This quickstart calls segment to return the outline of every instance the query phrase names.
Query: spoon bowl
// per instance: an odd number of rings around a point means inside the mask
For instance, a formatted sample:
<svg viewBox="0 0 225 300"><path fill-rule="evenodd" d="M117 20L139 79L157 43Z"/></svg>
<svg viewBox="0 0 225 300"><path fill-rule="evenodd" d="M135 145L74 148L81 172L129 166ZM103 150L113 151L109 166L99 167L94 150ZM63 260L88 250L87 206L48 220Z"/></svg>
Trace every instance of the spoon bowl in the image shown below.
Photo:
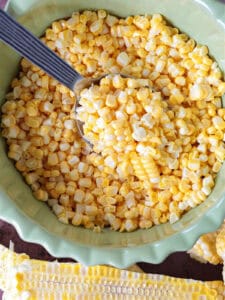
<svg viewBox="0 0 225 300"><path fill-rule="evenodd" d="M74 91L76 99L75 108L75 115L77 112L77 110L80 106L81 108L80 101L80 93L83 89L88 88L94 84L96 84L98 85L101 80L102 79L111 75L112 76L116 76L118 75L123 78L131 78L135 79L136 78L132 76L119 73L109 74L109 73L96 78L84 78L76 82ZM83 122L81 122L77 117L75 118L78 131L83 140L87 143L92 147L93 146L89 140L85 137L83 129ZM151 88L153 90L150 86L147 87Z"/></svg>
<svg viewBox="0 0 225 300"><path fill-rule="evenodd" d="M91 86L93 84L98 84L101 79L111 74L106 74L101 76L97 78L86 78L84 77L63 60L23 26L17 22L10 16L7 13L0 9L0 40L7 44L15 50L34 64L41 68L41 69L67 87L74 92L76 97L75 112L80 105L79 100L80 99L79 95L80 91ZM85 137L83 131L83 123L76 119L76 122L79 134L90 146L91 144ZM132 76L117 73L113 75L119 75L124 78L135 78Z"/></svg>

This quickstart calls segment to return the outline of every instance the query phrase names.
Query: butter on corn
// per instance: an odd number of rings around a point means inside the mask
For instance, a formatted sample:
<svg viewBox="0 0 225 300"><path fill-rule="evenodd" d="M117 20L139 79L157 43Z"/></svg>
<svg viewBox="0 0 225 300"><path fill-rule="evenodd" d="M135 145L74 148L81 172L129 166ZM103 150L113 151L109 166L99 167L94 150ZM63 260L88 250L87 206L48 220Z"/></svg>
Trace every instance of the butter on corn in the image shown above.
<svg viewBox="0 0 225 300"><path fill-rule="evenodd" d="M67 20L57 20L46 31L42 41L85 77L98 77L104 74L121 73L133 76L128 82L127 93L123 89L123 80L117 76L113 81L114 88L120 89L119 95L110 95L111 87L107 78L103 80L100 93L88 110L89 138L96 139L102 129L107 130L107 144L113 150L105 149L103 157L91 151L79 136L76 126L74 110L75 102L74 93L63 86L25 59L21 60L21 73L12 81L10 93L6 94L6 101L2 106L2 136L6 138L9 147L8 154L31 187L37 200L47 202L61 222L98 230L109 225L113 230L130 231L139 228L146 228L168 221L175 222L184 212L202 202L212 190L216 174L220 168L225 156L224 143L225 112L221 105L221 97L225 90L225 84L218 66L208 55L207 46L196 45L195 41L168 25L161 15L156 14L152 16L133 16L123 19L112 16L103 10L75 13ZM137 116L143 109L143 102L150 97L152 101L150 105L145 105L146 114L138 121ZM119 158L114 152L127 154L136 152L131 161ZM122 129L128 118L132 119L131 123L137 125L133 128ZM154 160L158 169L151 173L147 165L154 165ZM128 140L130 136L139 144L136 149ZM149 136L151 132L151 147L146 147L145 141ZM136 93L137 102L131 101L132 91ZM91 100L89 91L82 95L87 100ZM101 116L101 120L97 120L93 114L97 111ZM126 196L133 193L133 199L128 201ZM153 93L145 85L155 87ZM108 94L104 102L100 95ZM112 114L120 106L124 109ZM84 196L80 196L75 193L80 190ZM111 185L116 192L112 195ZM143 168L138 167L141 160ZM151 181L145 182L150 175ZM111 121L112 127L106 126ZM202 177L209 178L203 182ZM148 156L142 157L146 151ZM136 175L131 175L135 169ZM110 197L115 200L109 201Z"/></svg>
<svg viewBox="0 0 225 300"><path fill-rule="evenodd" d="M222 281L217 281L205 282L187 279L180 279L162 275L138 273L134 271L121 270L110 267L102 266L87 267L77 263L67 263L49 262L30 259L26 254L17 254L0 245L0 287L4 292L4 299L30 299L34 300L39 299L97 299L153 299L168 300L193 299L222 300L225 294L225 289Z"/></svg>

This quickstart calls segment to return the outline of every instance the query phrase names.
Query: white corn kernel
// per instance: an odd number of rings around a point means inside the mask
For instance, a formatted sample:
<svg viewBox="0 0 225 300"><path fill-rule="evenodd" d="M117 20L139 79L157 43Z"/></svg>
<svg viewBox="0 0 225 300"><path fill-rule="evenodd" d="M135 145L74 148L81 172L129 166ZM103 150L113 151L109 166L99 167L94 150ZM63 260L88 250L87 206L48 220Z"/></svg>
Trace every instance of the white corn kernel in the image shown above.
<svg viewBox="0 0 225 300"><path fill-rule="evenodd" d="M80 173L85 173L86 172L88 168L88 164L84 163L85 162L81 162L79 163L77 168Z"/></svg>
<svg viewBox="0 0 225 300"><path fill-rule="evenodd" d="M142 127L136 127L134 130L133 135L132 133L132 137L135 138L133 139L139 142L144 140L146 137L146 130Z"/></svg>
<svg viewBox="0 0 225 300"><path fill-rule="evenodd" d="M211 192L211 188L208 186L203 186L201 190L207 197Z"/></svg>
<svg viewBox="0 0 225 300"><path fill-rule="evenodd" d="M92 180L89 178L82 178L80 179L79 179L78 183L80 187L89 188L90 188L92 184Z"/></svg>
<svg viewBox="0 0 225 300"><path fill-rule="evenodd" d="M64 207L58 204L53 204L52 209L57 216L64 212Z"/></svg>
<svg viewBox="0 0 225 300"><path fill-rule="evenodd" d="M79 189L77 189L74 195L74 201L79 203L83 202L85 196L85 192L83 190Z"/></svg>
<svg viewBox="0 0 225 300"><path fill-rule="evenodd" d="M75 121L73 120L66 120L65 122L64 120L64 125L66 129L74 130L72 129L74 129L76 125L75 126Z"/></svg>
<svg viewBox="0 0 225 300"><path fill-rule="evenodd" d="M122 66L126 66L128 65L130 61L129 57L126 52L121 52L117 57L117 63Z"/></svg>

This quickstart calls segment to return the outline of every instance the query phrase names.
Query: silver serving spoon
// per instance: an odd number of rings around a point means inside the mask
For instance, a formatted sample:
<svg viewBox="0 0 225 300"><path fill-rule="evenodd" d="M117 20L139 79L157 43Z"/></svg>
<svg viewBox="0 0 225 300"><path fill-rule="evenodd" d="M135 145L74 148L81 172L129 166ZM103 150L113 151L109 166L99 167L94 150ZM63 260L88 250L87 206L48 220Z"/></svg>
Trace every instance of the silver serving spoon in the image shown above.
<svg viewBox="0 0 225 300"><path fill-rule="evenodd" d="M89 78L85 78L74 69L51 50L43 43L36 37L24 27L17 22L6 13L0 9L0 40L7 44L14 49L23 56L60 82L62 84L67 87L71 90L77 95L79 91L85 88L90 86L94 83L98 83L102 78L108 75L104 75L99 78L95 79ZM83 134L83 124L77 120L77 124L78 130L80 134L85 141L89 143L85 138ZM77 99L76 103L75 112L79 104L79 99Z"/></svg>

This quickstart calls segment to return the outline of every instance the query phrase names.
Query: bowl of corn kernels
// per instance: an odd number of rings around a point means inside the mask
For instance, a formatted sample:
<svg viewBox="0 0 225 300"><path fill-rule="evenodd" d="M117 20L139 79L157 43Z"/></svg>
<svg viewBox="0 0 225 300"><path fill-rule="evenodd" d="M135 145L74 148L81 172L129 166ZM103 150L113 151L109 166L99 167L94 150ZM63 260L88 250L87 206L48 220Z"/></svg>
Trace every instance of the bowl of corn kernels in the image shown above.
<svg viewBox="0 0 225 300"><path fill-rule="evenodd" d="M75 112L76 99L73 93L39 68L4 45L0 43L0 103L1 107L0 170L0 217L15 225L20 235L26 240L43 244L54 256L71 257L86 264L107 264L124 267L138 261L159 263L169 254L175 251L188 250L201 234L214 230L221 224L225 213L224 159L225 155L225 110L222 97L225 92L225 84L222 73L225 69L224 56L225 25L223 4L219 1L206 0L202 1L166 1L90 1L25 1L11 0L6 9L36 35L51 49L85 77L98 77L104 74L110 74L94 85L81 91L79 109ZM76 118L83 122L84 135L91 143L92 147L79 135ZM124 74L131 77L123 77L117 74Z"/></svg>

